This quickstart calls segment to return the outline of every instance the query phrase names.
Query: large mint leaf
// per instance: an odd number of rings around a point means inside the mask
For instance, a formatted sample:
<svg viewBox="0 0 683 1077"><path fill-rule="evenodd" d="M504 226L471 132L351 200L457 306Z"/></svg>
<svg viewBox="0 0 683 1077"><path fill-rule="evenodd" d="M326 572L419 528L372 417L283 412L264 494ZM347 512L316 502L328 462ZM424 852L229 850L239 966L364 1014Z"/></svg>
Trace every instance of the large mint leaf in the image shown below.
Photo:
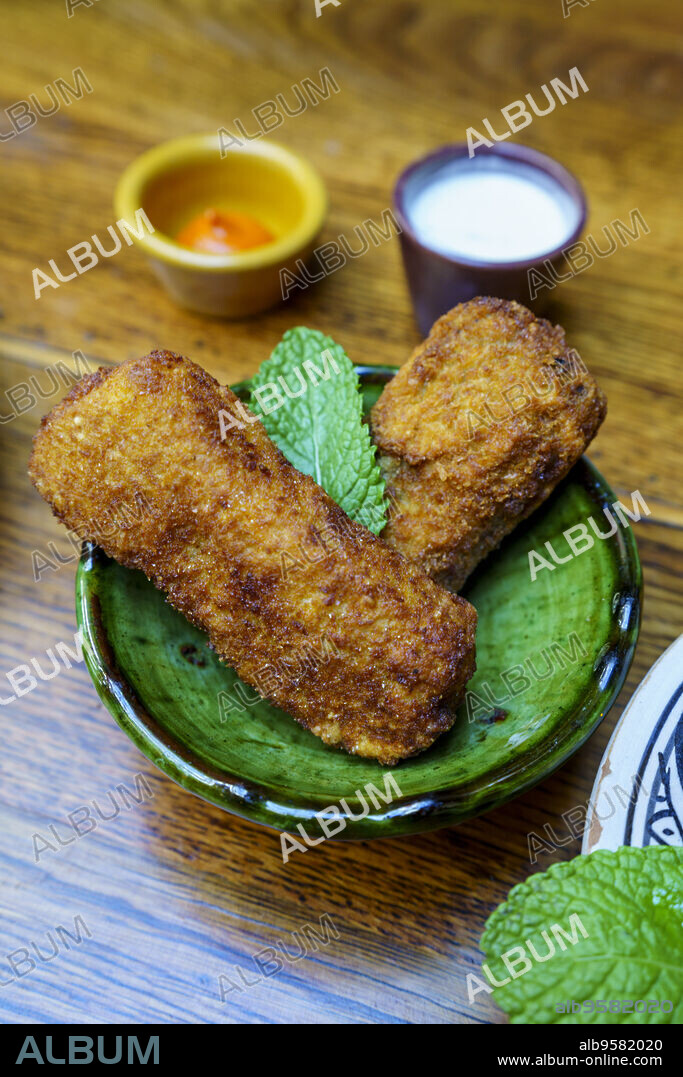
<svg viewBox="0 0 683 1077"><path fill-rule="evenodd" d="M493 998L509 1015L512 1023L653 1023L683 1023L683 849L658 846L643 848L622 847L615 852L600 851L555 865L512 889L507 899L488 919L481 943L491 975L500 983L508 977L510 982L493 990ZM673 1013L609 1013L611 1001L672 1001ZM573 1002L606 1000L607 1013L557 1013L557 1006ZM528 941L542 958L555 949L550 959L539 963L529 951ZM505 953L517 976L513 978L502 960ZM532 965L524 972L526 962L514 947L521 947ZM552 929L557 924L570 938Z"/></svg>
<svg viewBox="0 0 683 1077"><path fill-rule="evenodd" d="M357 375L343 348L321 332L297 326L287 331L268 360L264 361L251 383L250 409L261 419L268 434L293 466L314 478L348 515L378 535L386 523L384 485L367 425L362 422L362 404Z"/></svg>

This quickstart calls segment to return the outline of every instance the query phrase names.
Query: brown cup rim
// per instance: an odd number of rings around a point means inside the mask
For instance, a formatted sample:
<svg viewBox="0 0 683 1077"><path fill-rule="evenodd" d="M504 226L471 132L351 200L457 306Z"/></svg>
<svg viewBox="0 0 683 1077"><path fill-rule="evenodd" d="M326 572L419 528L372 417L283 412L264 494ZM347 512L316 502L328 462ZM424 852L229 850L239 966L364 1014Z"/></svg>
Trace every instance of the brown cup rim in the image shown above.
<svg viewBox="0 0 683 1077"><path fill-rule="evenodd" d="M446 263L457 266L461 265L496 272L531 268L547 260L553 260L576 242L584 229L587 217L587 201L583 188L577 178L562 164L549 156L526 145L518 144L484 147L479 156L498 156L519 161L542 171L559 183L572 200L578 211L577 224L562 244L531 258L518 261L495 261L474 259L463 256L446 255L424 243L413 229L405 209L405 192L409 180L428 163L457 159L468 155L468 143L461 142L444 145L415 160L400 173L395 184L393 194L394 209L402 230L418 247Z"/></svg>

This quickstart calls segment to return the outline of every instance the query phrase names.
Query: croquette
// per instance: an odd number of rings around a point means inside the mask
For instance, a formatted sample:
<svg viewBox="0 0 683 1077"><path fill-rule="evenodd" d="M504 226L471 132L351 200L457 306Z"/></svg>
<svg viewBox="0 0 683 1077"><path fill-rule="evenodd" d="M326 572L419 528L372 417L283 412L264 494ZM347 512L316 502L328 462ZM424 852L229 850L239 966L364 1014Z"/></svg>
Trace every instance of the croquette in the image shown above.
<svg viewBox="0 0 683 1077"><path fill-rule="evenodd" d="M453 723L455 708L474 669L476 613L466 601L441 589L417 566L345 514L314 480L292 467L235 395L193 362L167 351L158 352L85 376L44 419L36 435L29 470L35 486L67 526L125 566L142 571L191 622L205 631L218 656L249 684L326 743L389 765L426 748ZM235 418L224 430L219 422L221 411ZM122 512L135 503L145 511Z"/></svg>
<svg viewBox="0 0 683 1077"><path fill-rule="evenodd" d="M547 498L591 442L606 414L606 399L577 353L568 349L563 329L537 317L520 304L499 299L479 298L455 307L436 322L428 336L383 391L371 412L371 428L391 507L382 538L438 581L458 591L478 564L525 518Z"/></svg>

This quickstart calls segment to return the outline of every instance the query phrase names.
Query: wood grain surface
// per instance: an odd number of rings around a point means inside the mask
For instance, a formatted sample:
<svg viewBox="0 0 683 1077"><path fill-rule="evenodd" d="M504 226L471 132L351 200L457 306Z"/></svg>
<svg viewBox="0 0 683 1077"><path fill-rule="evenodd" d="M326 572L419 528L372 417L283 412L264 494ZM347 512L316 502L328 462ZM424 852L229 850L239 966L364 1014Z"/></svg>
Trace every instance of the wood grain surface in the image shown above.
<svg viewBox="0 0 683 1077"><path fill-rule="evenodd" d="M587 801L605 743L626 701L648 668L681 630L680 363L680 232L677 215L681 173L681 16L671 0L597 0L563 18L561 0L342 0L316 16L314 0L99 0L67 10L64 2L2 2L1 109L34 95L48 105L47 85L81 67L93 90L1 144L0 244L3 250L0 382L1 521L0 696L9 694L5 672L74 635L74 549L26 478L30 440L41 416L63 393L63 385L32 403L21 383L50 387L49 367L80 349L91 364L116 363L159 346L189 355L226 383L253 373L287 327L303 323L334 335L357 362L400 363L418 340L395 238L264 316L245 322L216 321L174 307L134 247L35 300L30 272L54 258L63 266L66 249L113 224L112 191L122 168L144 149L169 137L250 121L253 108L327 65L341 91L282 125L275 137L311 157L330 189L330 211L323 236L331 239L390 206L393 178L412 158L490 118L495 128L502 107L578 65L590 91L530 125L517 139L557 157L581 178L589 197L591 233L639 208L650 231L553 291L549 317L561 323L609 397L609 416L589 454L621 496L640 489L653 513L634 526L646 579L643 625L635 660L619 701L590 741L552 778L505 807L459 828L405 839L362 843L328 842L282 865L278 835L223 813L181 790L138 753L99 702L84 665L78 663L3 708L0 804L0 981L10 979L7 955L35 944L50 956L49 934L81 917L88 930L49 961L19 964L20 974L0 985L2 1021L497 1023L506 1020L486 995L469 1004L465 975L481 970L478 942L487 914L529 873L580 852L577 838L530 865L527 835L549 825L564 842L570 837L560 814ZM133 791L141 773L151 793L59 851L34 855L33 834L67 833L67 814L95 800L111 813L107 793L122 785ZM253 954L280 941L296 954L292 933L328 914L338 935L272 976L257 978ZM34 580L31 554L52 542L66 563ZM220 999L220 975L240 985ZM1 112L0 132L12 131Z"/></svg>

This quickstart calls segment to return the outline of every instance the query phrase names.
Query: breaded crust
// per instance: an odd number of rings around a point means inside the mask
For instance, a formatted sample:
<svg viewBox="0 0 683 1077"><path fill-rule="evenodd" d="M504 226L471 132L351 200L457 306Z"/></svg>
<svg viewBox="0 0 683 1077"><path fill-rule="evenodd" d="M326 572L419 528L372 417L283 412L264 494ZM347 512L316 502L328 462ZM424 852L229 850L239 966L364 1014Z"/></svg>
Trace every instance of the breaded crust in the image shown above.
<svg viewBox="0 0 683 1077"><path fill-rule="evenodd" d="M477 564L523 519L539 506L582 454L606 415L606 399L576 352L568 350L563 329L536 317L519 303L481 297L455 307L435 323L430 334L385 389L371 412L371 426L392 507L382 539L458 591Z"/></svg>
<svg viewBox="0 0 683 1077"><path fill-rule="evenodd" d="M38 490L68 526L124 565L142 570L188 619L206 631L215 650L244 680L325 741L388 765L425 748L453 723L455 706L474 670L475 611L468 603L441 590L422 571L346 515L314 481L291 466L256 421L232 425L221 440L219 411L238 417L236 396L193 362L171 353L159 352L86 377L42 420L28 469Z"/></svg>

